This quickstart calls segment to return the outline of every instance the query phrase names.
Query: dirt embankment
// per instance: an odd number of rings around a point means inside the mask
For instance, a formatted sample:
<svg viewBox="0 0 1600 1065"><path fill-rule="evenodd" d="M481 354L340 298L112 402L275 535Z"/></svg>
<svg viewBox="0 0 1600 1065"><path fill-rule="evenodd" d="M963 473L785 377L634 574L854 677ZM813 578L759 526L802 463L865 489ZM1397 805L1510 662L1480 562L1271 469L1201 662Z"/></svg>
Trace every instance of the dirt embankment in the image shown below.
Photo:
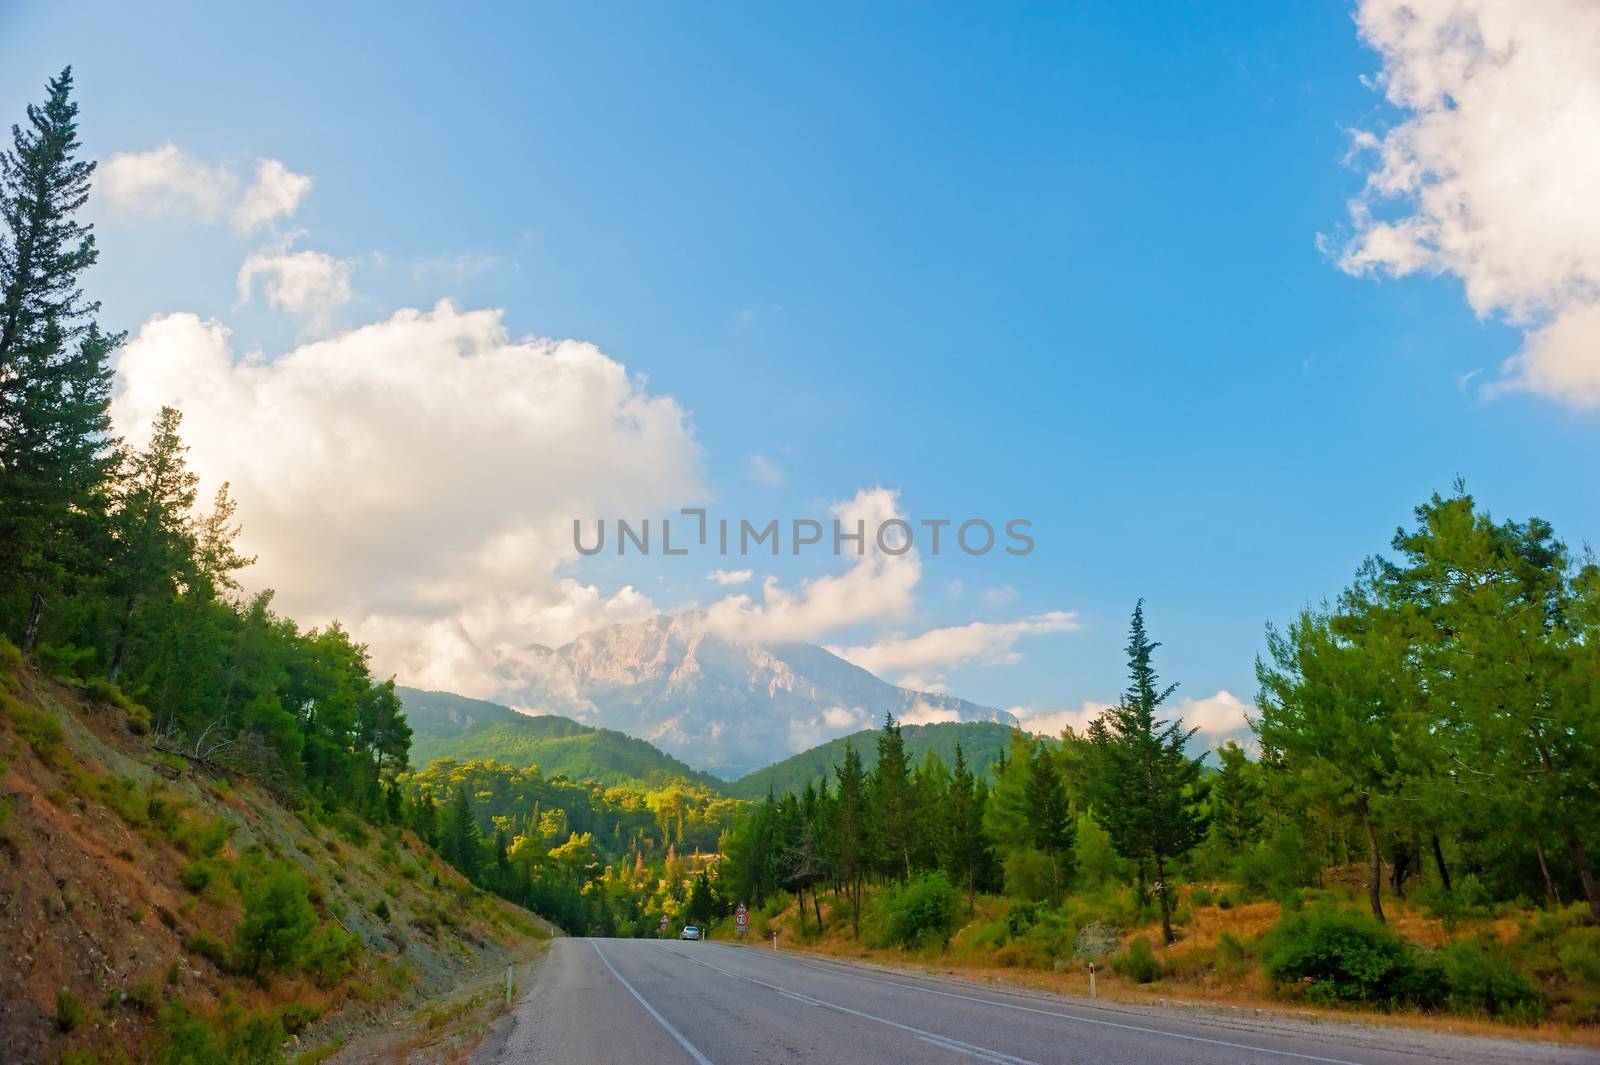
<svg viewBox="0 0 1600 1065"><path fill-rule="evenodd" d="M0 974L0 1059L11 1064L140 1060L150 1055L180 1012L225 1032L241 1016L271 1016L290 1033L287 1046L315 1060L355 1034L414 1014L418 1004L501 971L551 932L538 918L472 888L408 831L375 828L347 815L322 820L291 809L267 790L154 750L125 710L16 665L0 665ZM349 946L315 965L304 963L269 975L247 976L233 944L245 908L239 891L247 870L263 862L297 871L308 883L318 937Z"/></svg>

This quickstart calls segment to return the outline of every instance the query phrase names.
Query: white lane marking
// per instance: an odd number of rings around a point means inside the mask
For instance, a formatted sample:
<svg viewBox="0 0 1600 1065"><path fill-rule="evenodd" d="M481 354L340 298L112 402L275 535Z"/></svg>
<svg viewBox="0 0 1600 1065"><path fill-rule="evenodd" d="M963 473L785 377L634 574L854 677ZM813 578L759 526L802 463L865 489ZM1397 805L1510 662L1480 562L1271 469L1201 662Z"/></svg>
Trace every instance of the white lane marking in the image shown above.
<svg viewBox="0 0 1600 1065"><path fill-rule="evenodd" d="M947 991L849 972L841 967L830 967L797 960L792 957L784 959L793 964L870 983L879 983L919 992L1069 1020L1086 1024L1096 1025L1224 1047L1335 1065L1363 1065L1357 1062L1216 1039L1127 1023L1104 1020Z"/></svg>
<svg viewBox="0 0 1600 1065"><path fill-rule="evenodd" d="M618 980L649 1013L682 1047L698 1065L711 1065L708 1059L695 1047L643 997L615 968L600 949L596 940L590 939L591 946L614 978Z"/></svg>
<svg viewBox="0 0 1600 1065"><path fill-rule="evenodd" d="M793 1000L883 1024L910 1033L931 1044L999 1065L1039 1065L1029 1060L961 1041L956 1039L790 990L768 982L716 966L679 951L668 948L670 952L690 961L728 976L766 988Z"/></svg>

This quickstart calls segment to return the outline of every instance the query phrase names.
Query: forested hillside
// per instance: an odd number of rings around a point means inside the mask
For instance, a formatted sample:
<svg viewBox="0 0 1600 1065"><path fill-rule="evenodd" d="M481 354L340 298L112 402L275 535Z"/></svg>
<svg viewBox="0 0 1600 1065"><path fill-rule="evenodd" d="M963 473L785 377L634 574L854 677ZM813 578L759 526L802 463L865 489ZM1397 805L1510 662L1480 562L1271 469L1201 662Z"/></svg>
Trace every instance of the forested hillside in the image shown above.
<svg viewBox="0 0 1600 1065"><path fill-rule="evenodd" d="M493 760L520 768L539 767L546 776L564 775L575 780L598 780L606 783L687 781L718 790L724 782L694 769L642 740L612 730L594 728L558 715L525 715L502 705L443 692L427 692L402 687L397 689L412 731L411 759L420 766L443 757L462 761Z"/></svg>
<svg viewBox="0 0 1600 1065"><path fill-rule="evenodd" d="M252 562L234 547L238 529L226 485L201 506L176 410L164 408L144 445L131 448L110 432L110 360L124 334L102 328L82 282L99 255L91 228L81 220L96 166L80 158L71 70L50 81L45 104L30 108L0 159L0 833L0 930L12 956L0 993L0 1056L8 1061L277 1063L289 1033L372 1022L389 1007L454 986L473 966L497 966L540 928L513 907L487 900L404 828L413 815L397 779L407 769L410 734L393 682L373 677L365 648L337 623L307 630L271 610L271 593L243 596L235 575Z"/></svg>
<svg viewBox="0 0 1600 1065"><path fill-rule="evenodd" d="M814 785L833 778L836 770L843 765L846 745L852 745L869 771L877 763L876 730L864 730L846 737L840 737L753 772L726 786L727 793L738 798L756 800L765 797L769 791L779 794L798 792L808 783ZM947 766L953 764L956 745L962 747L967 764L976 775L987 777L1003 757L1011 742L1012 726L993 722L946 722L924 725L903 725L902 732L906 755L913 763L920 762L930 750Z"/></svg>

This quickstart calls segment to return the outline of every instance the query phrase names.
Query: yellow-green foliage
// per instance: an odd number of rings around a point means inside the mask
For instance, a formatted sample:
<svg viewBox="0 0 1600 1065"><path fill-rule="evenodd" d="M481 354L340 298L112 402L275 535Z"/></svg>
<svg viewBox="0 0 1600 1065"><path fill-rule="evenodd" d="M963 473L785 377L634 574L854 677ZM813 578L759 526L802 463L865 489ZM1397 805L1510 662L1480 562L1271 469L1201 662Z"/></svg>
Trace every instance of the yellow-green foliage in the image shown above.
<svg viewBox="0 0 1600 1065"><path fill-rule="evenodd" d="M91 772L81 772L74 775L73 786L80 794L97 799L113 809L129 826L140 827L150 824L151 816L150 802L145 792L135 781Z"/></svg>
<svg viewBox="0 0 1600 1065"><path fill-rule="evenodd" d="M146 707L128 698L117 685L102 678L95 678L86 683L84 687L85 694L92 700L98 703L114 706L122 711L126 717L131 730L138 734L143 734L148 731L150 723L150 712Z"/></svg>
<svg viewBox="0 0 1600 1065"><path fill-rule="evenodd" d="M40 759L51 764L60 765L64 762L63 730L59 721L52 715L26 705L6 691L0 689L0 711Z"/></svg>
<svg viewBox="0 0 1600 1065"><path fill-rule="evenodd" d="M4 637L0 635L0 678L9 682L20 673L23 662L23 657L19 649Z"/></svg>

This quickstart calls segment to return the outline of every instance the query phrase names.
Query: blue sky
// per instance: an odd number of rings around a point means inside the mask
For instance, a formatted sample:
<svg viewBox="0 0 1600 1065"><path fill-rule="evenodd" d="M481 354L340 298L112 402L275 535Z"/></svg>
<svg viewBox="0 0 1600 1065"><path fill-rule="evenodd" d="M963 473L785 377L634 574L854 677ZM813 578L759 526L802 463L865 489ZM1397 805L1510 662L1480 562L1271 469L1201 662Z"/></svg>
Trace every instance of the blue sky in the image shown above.
<svg viewBox="0 0 1600 1065"><path fill-rule="evenodd" d="M1523 344L1527 323L1468 304L1463 270L1422 270L1395 280L1353 276L1337 263L1367 171L1346 163L1354 129L1389 130L1408 115L1368 84L1385 58L1359 38L1352 8L1337 4L1080 5L998 10L973 6L629 7L602 12L513 6L450 22L381 5L283 5L221 13L214 6L75 4L11 6L0 34L0 96L14 117L63 64L76 68L87 152L103 160L172 143L193 161L248 177L261 157L315 180L290 222L247 234L173 215L97 208L103 259L90 284L108 323L137 332L151 317L185 311L227 324L234 354L260 349L267 362L297 345L449 297L463 308L500 308L509 334L587 340L684 410L699 450L702 497L724 515L803 517L877 485L894 490L907 517L1031 518L1039 547L1029 558L925 558L910 608L816 636L835 645L1071 610L1080 628L1017 640L1018 662L930 664L948 691L989 705L1066 708L1116 695L1128 612L1144 596L1165 676L1196 698L1225 689L1249 701L1264 624L1337 590L1421 500L1459 475L1497 514L1546 516L1571 543L1595 536L1600 494L1583 468L1600 443L1600 413L1557 396L1480 389ZM346 263L352 296L315 322L240 298L235 277L245 256L299 230L292 244ZM703 572L728 561L703 558L604 561L561 568L606 597L631 584L662 609L717 597ZM814 557L755 566L791 586L839 566ZM759 453L782 477L751 474Z"/></svg>

